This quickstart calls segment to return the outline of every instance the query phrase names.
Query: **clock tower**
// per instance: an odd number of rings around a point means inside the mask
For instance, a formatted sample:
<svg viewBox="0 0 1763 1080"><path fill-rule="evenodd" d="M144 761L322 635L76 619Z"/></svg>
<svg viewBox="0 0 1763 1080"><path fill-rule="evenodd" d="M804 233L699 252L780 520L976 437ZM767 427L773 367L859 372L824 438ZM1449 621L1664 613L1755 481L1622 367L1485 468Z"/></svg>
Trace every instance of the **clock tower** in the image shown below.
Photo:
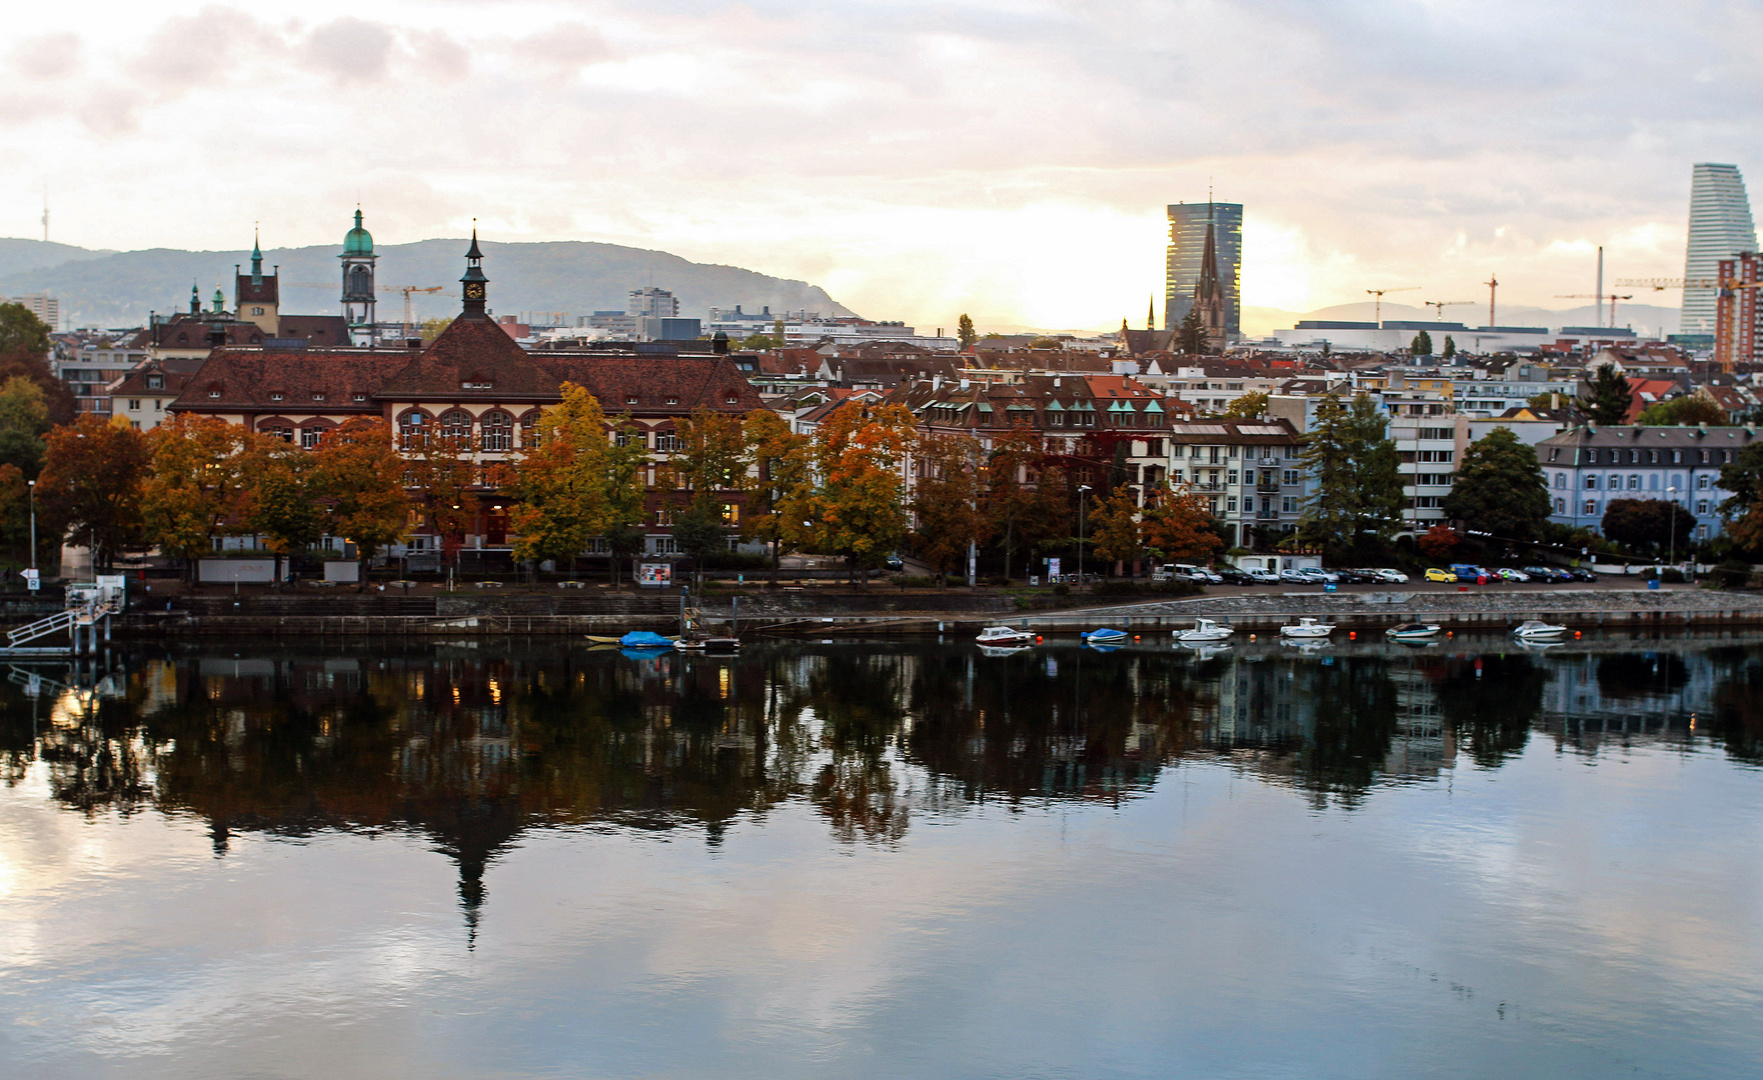
<svg viewBox="0 0 1763 1080"><path fill-rule="evenodd" d="M466 254L467 268L462 278L462 317L469 319L486 319L487 278L482 271L481 265L483 257L479 247L474 226L471 245Z"/></svg>
<svg viewBox="0 0 1763 1080"><path fill-rule="evenodd" d="M358 206L354 218L354 227L346 235L341 259L342 275L342 289L341 300L353 343L360 345L372 344L375 330L375 293L374 274L376 261L371 234L364 228L362 212Z"/></svg>

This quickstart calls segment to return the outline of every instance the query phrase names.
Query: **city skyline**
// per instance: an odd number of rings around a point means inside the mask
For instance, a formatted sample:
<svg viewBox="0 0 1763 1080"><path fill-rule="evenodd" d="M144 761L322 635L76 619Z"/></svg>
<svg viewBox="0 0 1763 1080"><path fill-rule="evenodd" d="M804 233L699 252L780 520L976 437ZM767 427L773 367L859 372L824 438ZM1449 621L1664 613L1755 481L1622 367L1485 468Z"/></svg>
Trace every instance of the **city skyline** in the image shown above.
<svg viewBox="0 0 1763 1080"><path fill-rule="evenodd" d="M1756 80L1738 35L1638 5L1612 5L1592 28L1563 4L1432 11L1385 3L1145 9L958 3L929 13L858 5L733 7L685 1L663 11L626 3L349 6L326 0L296 8L80 3L26 10L13 23L0 234L37 237L47 180L53 239L95 248L233 247L243 222L262 221L266 244L296 246L329 240L338 210L367 205L382 244L464 234L476 216L487 239L604 239L814 282L861 312L935 326L966 309L982 322L1103 328L1131 316L1163 282L1166 204L1212 184L1244 205L1243 305L1305 311L1360 299L1367 288L1420 285L1427 300L1486 300L1479 283L1498 273L1502 303L1558 307L1558 295L1590 292L1600 243L1612 277L1678 276L1682 271L1690 163L1744 160L1760 121L1732 105ZM1539 80L1533 43L1566 34L1583 45ZM1597 59L1636 37L1650 41L1642 79ZM1473 47L1473 66L1442 59Z"/></svg>

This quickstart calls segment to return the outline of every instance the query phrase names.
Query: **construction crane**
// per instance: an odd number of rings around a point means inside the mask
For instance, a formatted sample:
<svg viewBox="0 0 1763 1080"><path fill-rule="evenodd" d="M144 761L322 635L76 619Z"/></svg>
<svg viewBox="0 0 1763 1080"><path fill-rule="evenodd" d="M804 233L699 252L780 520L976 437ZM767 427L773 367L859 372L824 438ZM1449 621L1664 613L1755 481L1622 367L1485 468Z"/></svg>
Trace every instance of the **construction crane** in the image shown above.
<svg viewBox="0 0 1763 1080"><path fill-rule="evenodd" d="M1488 327L1491 329L1497 325L1496 318L1496 306L1495 301L1498 284L1497 275L1491 273L1489 282L1484 283L1490 289Z"/></svg>
<svg viewBox="0 0 1763 1080"><path fill-rule="evenodd" d="M410 336L413 319L412 314L411 293L438 293L445 287L441 286L428 287L375 285L374 291L384 293L398 292L403 294L403 319L402 328L405 339ZM316 283L280 282L280 288L310 288L333 289L339 287L338 283Z"/></svg>
<svg viewBox="0 0 1763 1080"><path fill-rule="evenodd" d="M1610 304L1610 327L1614 328L1616 324L1616 304L1618 300L1625 300L1634 298L1631 294L1621 294L1609 293L1607 294L1557 294L1556 298L1593 299L1597 302L1594 308L1594 317L1597 318L1596 311L1603 301L1608 300Z"/></svg>
<svg viewBox="0 0 1763 1080"><path fill-rule="evenodd" d="M1380 289L1366 289L1367 293L1375 296L1374 307L1374 321L1381 325L1381 299L1384 294L1390 292L1419 290L1418 285L1417 286L1403 287Z"/></svg>
<svg viewBox="0 0 1763 1080"><path fill-rule="evenodd" d="M426 287L404 286L397 289L403 294L403 334L406 339L410 338L413 319L411 297L413 293L430 293L442 291L442 286Z"/></svg>
<svg viewBox="0 0 1763 1080"><path fill-rule="evenodd" d="M1647 279L1623 279L1616 282L1617 286L1650 288L1658 292L1666 289L1709 288L1719 290L1722 299L1731 299L1736 306L1736 297L1729 295L1738 290L1763 288L1763 281L1749 281L1733 278L1651 278ZM1725 343L1717 342L1716 348L1719 353L1723 372L1730 374L1735 371L1739 336L1734 325ZM1737 322L1735 310L1732 324Z"/></svg>
<svg viewBox="0 0 1763 1080"><path fill-rule="evenodd" d="M1463 305L1474 304L1474 301L1423 301L1423 304L1434 307L1436 312L1435 317L1435 321L1442 321L1442 311L1445 306L1459 306Z"/></svg>

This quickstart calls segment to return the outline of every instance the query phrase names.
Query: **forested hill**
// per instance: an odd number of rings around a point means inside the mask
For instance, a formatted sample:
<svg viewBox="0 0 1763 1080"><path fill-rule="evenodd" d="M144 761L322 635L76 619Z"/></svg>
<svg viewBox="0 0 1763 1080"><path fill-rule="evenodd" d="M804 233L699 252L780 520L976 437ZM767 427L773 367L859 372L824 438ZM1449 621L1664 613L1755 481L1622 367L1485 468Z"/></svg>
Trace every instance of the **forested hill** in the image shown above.
<svg viewBox="0 0 1763 1080"><path fill-rule="evenodd" d="M493 310L506 314L562 312L583 316L597 310L625 310L629 289L653 285L673 292L679 298L682 316L705 318L710 307L742 305L747 311L804 309L828 315L852 315L818 286L730 266L695 263L665 252L600 243L567 241L532 243L482 242ZM202 252L167 249L107 252L19 239L0 239L0 296L46 293L61 300L64 325L110 327L141 324L151 311L185 310L193 281L206 304L218 284L231 304L233 266L248 263L249 251ZM433 239L410 244L377 246L381 320L391 321L402 317L400 286L442 286L441 292L414 295L415 317L455 315L466 239ZM339 245L265 250L265 266L280 265L283 311L310 314L340 314Z"/></svg>

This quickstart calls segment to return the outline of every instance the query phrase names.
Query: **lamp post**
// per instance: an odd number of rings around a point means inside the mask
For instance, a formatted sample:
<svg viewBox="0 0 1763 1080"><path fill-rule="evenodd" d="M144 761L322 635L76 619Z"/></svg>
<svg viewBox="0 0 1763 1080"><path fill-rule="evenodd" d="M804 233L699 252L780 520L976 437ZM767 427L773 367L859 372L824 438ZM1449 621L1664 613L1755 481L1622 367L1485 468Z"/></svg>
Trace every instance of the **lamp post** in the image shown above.
<svg viewBox="0 0 1763 1080"><path fill-rule="evenodd" d="M1667 489L1673 509L1669 516L1668 531L1669 550L1668 563L1674 563L1675 549L1675 533L1676 513L1678 506L1676 502L1676 495L1678 490L1674 485ZM1662 580L1661 585L1665 584Z"/></svg>
<svg viewBox="0 0 1763 1080"><path fill-rule="evenodd" d="M34 573L37 568L36 522L34 504L34 491L36 480L28 480L28 489L30 505L30 567Z"/></svg>
<svg viewBox="0 0 1763 1080"><path fill-rule="evenodd" d="M1092 488L1088 485L1079 485L1078 490L1080 496L1079 509L1079 584L1081 589L1084 582L1085 545L1085 516L1087 500L1087 494Z"/></svg>

